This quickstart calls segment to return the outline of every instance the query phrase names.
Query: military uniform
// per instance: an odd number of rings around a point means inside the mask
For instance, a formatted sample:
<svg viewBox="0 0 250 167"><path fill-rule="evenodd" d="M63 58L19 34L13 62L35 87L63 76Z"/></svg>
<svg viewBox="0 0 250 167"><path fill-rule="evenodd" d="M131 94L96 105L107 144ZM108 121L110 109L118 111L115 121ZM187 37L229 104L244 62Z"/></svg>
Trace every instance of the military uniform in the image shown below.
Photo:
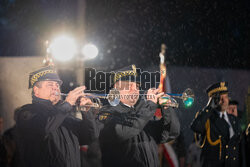
<svg viewBox="0 0 250 167"><path fill-rule="evenodd" d="M60 101L54 106L51 101L39 98L34 95L32 97L32 104L27 104L21 107L18 113L16 122L17 144L19 149L22 166L27 167L80 167L80 154L79 145L86 145L93 141L97 136L96 125L94 119L88 119L88 118L81 120L74 117L70 114L73 109L69 103L65 101ZM33 87L38 81L55 81L61 84L59 77L52 67L45 67L30 74L29 87Z"/></svg>
<svg viewBox="0 0 250 167"><path fill-rule="evenodd" d="M17 141L18 147L20 151L20 158L22 162L23 166L28 167L47 167L51 166L70 167L80 167L80 154L79 145L86 145L93 141L96 134L95 128L95 122L91 120L87 119L82 120L75 118L70 114L71 106L67 103L57 104L55 107L50 101L37 98L33 96L33 100L32 104L25 105L21 108L18 116L16 125L17 131Z"/></svg>
<svg viewBox="0 0 250 167"><path fill-rule="evenodd" d="M219 112L213 109L209 108L205 108L205 109L201 111L197 117L193 122L191 126L192 130L197 133L201 134L202 138L201 143L205 142L204 146L202 147L201 160L203 167L214 167L212 166L221 167L226 166L226 167L230 166L235 167L240 165L239 160L240 162L239 152L240 130L239 123L238 119L234 116L228 113L228 117L231 124L234 132L234 136L230 138L229 135L229 126L227 122L219 117ZM206 122L209 118L210 122L210 137L212 141L216 141L221 137L221 147L219 142L215 147L209 143L207 138L207 134L205 126Z"/></svg>
<svg viewBox="0 0 250 167"><path fill-rule="evenodd" d="M198 113L197 117L194 120L191 125L191 129L196 133L201 135L201 139L200 144L202 149L201 156L201 162L203 167L231 167L229 166L235 167L240 166L240 153L239 149L240 143L240 127L238 119L234 115L228 114L224 111L224 116L227 117L229 122L227 122L225 118L222 117L223 114L215 108L210 107L212 106L208 106ZM216 84L212 86L212 89L208 89L208 94L212 92L211 97L213 93L227 93L227 88L224 84L220 85L221 84ZM234 133L230 132L230 127L233 132Z"/></svg>
<svg viewBox="0 0 250 167"><path fill-rule="evenodd" d="M103 167L156 167L160 166L158 156L158 148L157 144L167 142L174 139L179 135L180 125L177 117L174 110L170 108L162 112L163 116L162 120L155 120L154 115L157 105L152 102L148 101L140 100L135 106L134 108L129 107L121 103L117 106L113 107L111 106L102 108L99 115L99 120L103 127L100 133L100 143L102 154Z"/></svg>
<svg viewBox="0 0 250 167"><path fill-rule="evenodd" d="M174 139L179 135L180 127L179 121L174 110L170 108L166 110L162 109L162 119L158 120L154 117L154 114L158 105L149 100L138 99L135 105L131 106L124 104L121 102L116 106L106 106L101 109L98 118L101 129L99 138L102 155L102 161L103 167L157 167L161 165L158 157L158 148L157 144L167 142ZM118 81L127 81L139 83L138 76L135 65L123 68L116 73L114 77L114 84Z"/></svg>

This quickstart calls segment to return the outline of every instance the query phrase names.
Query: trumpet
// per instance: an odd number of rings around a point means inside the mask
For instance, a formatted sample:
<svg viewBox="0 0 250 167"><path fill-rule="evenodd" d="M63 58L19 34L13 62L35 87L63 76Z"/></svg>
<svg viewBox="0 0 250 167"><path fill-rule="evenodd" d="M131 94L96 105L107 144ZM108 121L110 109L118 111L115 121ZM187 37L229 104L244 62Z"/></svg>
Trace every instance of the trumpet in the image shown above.
<svg viewBox="0 0 250 167"><path fill-rule="evenodd" d="M86 93L87 94L83 97L89 98L92 102L92 104L90 104L80 105L80 98L79 98L77 103L76 104L77 110L85 111L86 109L92 107L98 109L102 107L103 106L100 99L104 99L108 100L109 104L112 106L116 106L120 103L120 99L121 97L119 91L116 89L114 88L109 91L109 94L105 95L96 94ZM168 106L177 108L179 107L179 103L173 98L176 98L181 99L185 106L186 107L191 107L194 101L194 94L192 90L193 89L188 88L181 94L166 93L170 96L164 96L160 98L164 100L163 101L162 105L166 104L168 103L168 104ZM61 93L62 96L67 96L67 94ZM169 102L169 99L171 102L169 103L167 102Z"/></svg>
<svg viewBox="0 0 250 167"><path fill-rule="evenodd" d="M192 89L188 88L181 94L166 93L171 97L166 96L160 97L166 101L162 103L164 104L163 105L167 103L168 100L172 101L171 102L169 106L177 108L179 107L179 103L173 98L176 98L181 99L184 104L185 107L191 107L193 105L194 101L194 97L195 97L193 92Z"/></svg>
<svg viewBox="0 0 250 167"><path fill-rule="evenodd" d="M160 98L164 100L163 101L162 105L166 105L168 102L168 106L177 108L179 107L179 103L173 98L181 99L184 104L185 107L190 107L193 105L195 96L192 90L193 89L187 88L183 93L179 94L168 93L166 94L170 96L164 96ZM90 107L101 108L102 106L100 100L100 98L107 99L110 105L113 106L117 106L120 102L120 100L122 97L117 89L113 88L113 90L112 88L107 96L104 95L104 96L94 94L88 95L85 97L93 98L93 101L97 101L93 103L93 105L86 106L86 105L80 107ZM147 94L146 96L144 93L144 98L146 99ZM170 99L170 104L169 102Z"/></svg>
<svg viewBox="0 0 250 167"><path fill-rule="evenodd" d="M95 94L90 93L86 93L85 96L83 96L77 99L76 105L76 109L81 111L85 111L87 107L88 108L92 107L98 109L102 107L103 106L100 99L104 99L108 100L109 104L112 106L117 106L120 102L120 94L118 90L114 88L109 91L109 94L105 95ZM92 104L90 104L80 105L80 99L83 97L89 98L92 102ZM62 96L66 96L69 94L61 93L59 94Z"/></svg>

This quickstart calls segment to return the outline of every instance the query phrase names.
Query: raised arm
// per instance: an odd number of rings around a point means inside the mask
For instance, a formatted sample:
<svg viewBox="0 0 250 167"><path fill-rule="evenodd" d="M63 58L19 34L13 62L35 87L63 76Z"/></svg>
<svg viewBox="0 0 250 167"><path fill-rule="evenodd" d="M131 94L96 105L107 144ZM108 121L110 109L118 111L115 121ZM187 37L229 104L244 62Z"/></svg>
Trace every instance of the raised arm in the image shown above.
<svg viewBox="0 0 250 167"><path fill-rule="evenodd" d="M159 120L153 120L149 121L149 122L145 128L145 130L149 132L154 138L158 144L160 143L164 143L170 141L174 139L179 136L180 130L180 125L179 120L174 109L170 107L171 108L166 109L162 109L162 118Z"/></svg>
<svg viewBox="0 0 250 167"><path fill-rule="evenodd" d="M209 98L209 100L207 106L202 110L196 113L195 117L192 123L191 124L191 128L194 132L199 133L204 133L205 131L205 125L207 120L209 119L216 108L218 109L220 107L219 104L219 100L220 96L219 95L215 95L215 96Z"/></svg>
<svg viewBox="0 0 250 167"><path fill-rule="evenodd" d="M132 114L123 113L119 113L115 111L111 111L112 112L112 113L108 115L104 123L104 127L101 132L102 137L107 135L110 139L114 138L121 141L126 140L130 138L139 134L143 129L150 119L152 119L157 106L156 104L150 101L147 101L138 109L136 113ZM107 111L108 112L101 110L101 114L102 112L104 117L105 113L109 113L110 111ZM121 108L118 105L117 109ZM101 116L98 117L102 117L102 114Z"/></svg>
<svg viewBox="0 0 250 167"><path fill-rule="evenodd" d="M92 113L92 109L91 109L87 112L82 112L82 120L71 116L65 119L64 123L63 124L68 128L73 131L73 132L78 138L79 144L82 145L87 145L94 141L94 139L97 139L99 134L99 132L95 121L95 117L93 111Z"/></svg>
<svg viewBox="0 0 250 167"><path fill-rule="evenodd" d="M210 118L212 110L210 107L206 107L202 110L197 112L195 117L191 124L191 128L194 132L198 133L202 133L201 134L205 132L205 126L206 122L208 119L209 118Z"/></svg>

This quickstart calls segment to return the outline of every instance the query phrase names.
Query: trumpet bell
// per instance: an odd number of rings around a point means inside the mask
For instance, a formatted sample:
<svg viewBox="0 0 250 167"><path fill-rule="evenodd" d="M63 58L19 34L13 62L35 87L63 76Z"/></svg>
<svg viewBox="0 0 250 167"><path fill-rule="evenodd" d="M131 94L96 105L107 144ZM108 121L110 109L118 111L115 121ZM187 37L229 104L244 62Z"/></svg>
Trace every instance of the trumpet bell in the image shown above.
<svg viewBox="0 0 250 167"><path fill-rule="evenodd" d="M177 101L173 98L169 96L164 96L160 98L164 101L163 102L161 105L164 105L162 106L166 105L170 107L178 108L179 105Z"/></svg>
<svg viewBox="0 0 250 167"><path fill-rule="evenodd" d="M182 97L182 99L185 106L186 108L187 106L187 108L192 106L194 102L194 94L192 90L193 89L188 88L183 92Z"/></svg>
<svg viewBox="0 0 250 167"><path fill-rule="evenodd" d="M100 109L102 107L102 103L101 103L100 99L93 96L92 97L88 96L88 99L89 97L92 103L88 103L84 105L80 105L80 100L81 98L78 99L76 106L76 110L79 111L87 111L91 108Z"/></svg>
<svg viewBox="0 0 250 167"><path fill-rule="evenodd" d="M183 100L183 102L186 108L187 107L191 107L192 106L194 102L194 98L189 97L185 100Z"/></svg>
<svg viewBox="0 0 250 167"><path fill-rule="evenodd" d="M194 94L192 90L193 89L187 88L182 94L178 94L166 93L171 97L162 97L166 99L168 98L168 101L170 98L172 104L169 105L168 103L168 106L179 108L177 107L179 106L177 101L173 98L176 98L181 99L184 104L185 108L191 107L193 105L194 101Z"/></svg>
<svg viewBox="0 0 250 167"><path fill-rule="evenodd" d="M113 89L112 88L106 98L111 106L117 106L120 102L120 94L118 90L114 88Z"/></svg>

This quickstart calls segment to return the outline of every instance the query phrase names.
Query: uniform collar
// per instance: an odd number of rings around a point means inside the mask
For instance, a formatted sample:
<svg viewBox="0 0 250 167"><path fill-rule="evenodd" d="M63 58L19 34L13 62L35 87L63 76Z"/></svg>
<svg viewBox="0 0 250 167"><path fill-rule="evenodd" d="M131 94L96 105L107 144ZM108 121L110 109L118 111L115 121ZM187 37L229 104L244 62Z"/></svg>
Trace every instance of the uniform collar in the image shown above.
<svg viewBox="0 0 250 167"><path fill-rule="evenodd" d="M141 101L142 99L139 95L139 98L136 103L132 106L128 105L129 104L125 104L121 102L119 103L123 106L125 106L131 108L137 108L137 107Z"/></svg>
<svg viewBox="0 0 250 167"><path fill-rule="evenodd" d="M33 95L32 98L32 103L38 103L43 104L52 105L52 102L49 100L42 99L37 97Z"/></svg>

